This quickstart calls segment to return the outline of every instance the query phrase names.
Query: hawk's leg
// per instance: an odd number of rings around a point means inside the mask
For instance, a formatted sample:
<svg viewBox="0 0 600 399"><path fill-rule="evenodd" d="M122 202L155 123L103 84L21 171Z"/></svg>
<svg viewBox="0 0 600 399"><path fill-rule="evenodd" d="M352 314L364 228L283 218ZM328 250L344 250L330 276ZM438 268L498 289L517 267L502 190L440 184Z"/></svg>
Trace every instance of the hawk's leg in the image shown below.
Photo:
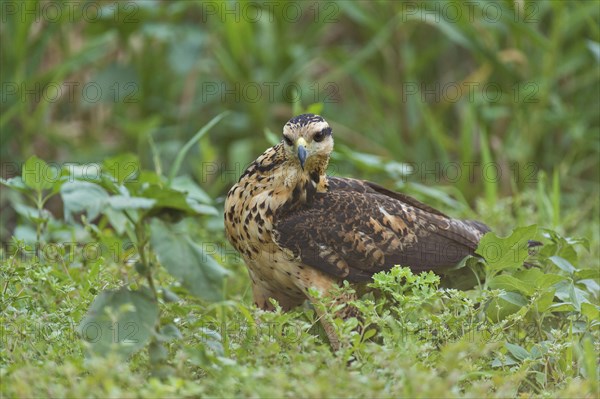
<svg viewBox="0 0 600 399"><path fill-rule="evenodd" d="M305 298L301 297L291 297L281 292L276 292L258 284L253 284L252 288L253 290L253 299L256 306L263 310L274 311L275 309L269 298L272 298L276 300L284 311L287 311L302 304Z"/></svg>
<svg viewBox="0 0 600 399"><path fill-rule="evenodd" d="M321 273L313 269L310 269L305 275L307 277L296 282L299 288L306 293L306 296L313 305L319 320L329 340L332 350L337 351L340 347L340 339L336 331L333 323L333 319L340 318L345 320L352 317L359 317L359 311L353 306L348 303L357 298L355 292L341 291L339 285L334 281L329 278L323 278ZM319 301L308 294L311 289L315 289L325 301ZM344 304L344 306L337 310L340 304Z"/></svg>

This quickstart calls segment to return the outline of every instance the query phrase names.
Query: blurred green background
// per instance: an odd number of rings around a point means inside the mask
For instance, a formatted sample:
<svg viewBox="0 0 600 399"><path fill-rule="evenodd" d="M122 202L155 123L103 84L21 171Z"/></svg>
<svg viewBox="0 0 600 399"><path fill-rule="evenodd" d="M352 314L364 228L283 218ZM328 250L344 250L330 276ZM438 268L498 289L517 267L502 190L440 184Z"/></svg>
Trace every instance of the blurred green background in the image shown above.
<svg viewBox="0 0 600 399"><path fill-rule="evenodd" d="M191 150L183 170L192 176L218 203L246 166L270 145L290 116L307 109L318 110L333 126L337 149L330 170L332 174L367 178L414 195L457 216L476 216L501 230L533 219L546 226L590 236L598 244L600 128L599 113L600 7L597 1L402 2L398 1L252 2L183 1L67 2L3 2L0 28L2 91L0 126L3 179L19 173L21 163L32 154L58 164L96 162L123 152L139 154L145 167L153 170L157 164L150 147L155 146L163 165L169 165L182 145L213 117L225 110L233 111ZM1 201L3 220L2 236L6 239L16 217L5 194Z"/></svg>

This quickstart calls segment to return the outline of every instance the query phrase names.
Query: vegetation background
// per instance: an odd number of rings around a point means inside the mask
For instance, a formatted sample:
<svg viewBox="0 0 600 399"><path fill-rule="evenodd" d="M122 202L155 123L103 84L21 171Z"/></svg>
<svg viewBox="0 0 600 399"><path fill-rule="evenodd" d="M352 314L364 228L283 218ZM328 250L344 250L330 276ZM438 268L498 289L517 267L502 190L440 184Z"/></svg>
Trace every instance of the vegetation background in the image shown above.
<svg viewBox="0 0 600 399"><path fill-rule="evenodd" d="M44 201L45 216L7 183L0 187L3 328L0 369L2 392L8 396L182 396L199 394L237 396L358 396L565 395L594 397L596 390L598 339L597 274L587 274L585 286L591 317L583 332L573 328L573 320L586 317L563 311L564 320L539 334L561 346L542 360L532 354L534 344L520 346L528 355L510 346L493 349L470 342L416 340L398 352L396 347L372 344L363 336L346 356L361 359L347 366L345 357L332 354L320 336L310 333L311 319L302 312L268 315L251 308L246 270L223 240L222 197L252 160L279 138L283 124L296 113L315 110L332 123L336 145L330 173L365 178L412 195L452 215L480 219L504 236L516 227L534 224L552 231L546 237L585 237L588 249L579 246L572 262L577 269L598 270L600 250L600 4L596 1L331 1L318 2L122 1L6 1L1 4L0 176L6 181L20 175L24 163L32 154L46 161L47 170L83 169L110 159L134 160L140 169L164 176L186 143L219 113L230 112L192 144L178 171L191 180L205 207L185 228L195 241L216 243L212 255L230 274L222 300L212 304L192 297L176 280L159 270L155 279L184 299L161 301L161 322L174 324L188 347L170 341L155 351L136 353L128 363L116 357L82 357L87 347L73 332L99 291L126 285L140 288L133 265L123 257L105 256L95 264L75 255L67 262L48 262L38 257L15 256L14 248L37 244L100 239L122 243L126 234L112 231L113 215L85 221L68 219L72 210L64 204L64 191ZM279 338L234 344L205 326L240 319L290 324L302 330L300 345L283 344ZM430 281L415 281L416 297L440 305L441 297L422 296ZM484 358L473 369L453 362L478 352ZM486 351L512 355L516 363L494 363ZM577 240L562 240L570 248Z"/></svg>

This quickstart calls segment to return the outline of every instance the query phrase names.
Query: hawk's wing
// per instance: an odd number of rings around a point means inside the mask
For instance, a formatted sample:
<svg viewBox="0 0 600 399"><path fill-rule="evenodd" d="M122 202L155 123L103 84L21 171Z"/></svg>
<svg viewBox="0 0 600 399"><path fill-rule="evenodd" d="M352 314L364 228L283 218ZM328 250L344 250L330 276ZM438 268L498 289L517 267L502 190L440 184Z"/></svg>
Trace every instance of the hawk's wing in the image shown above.
<svg viewBox="0 0 600 399"><path fill-rule="evenodd" d="M352 179L329 178L329 190L325 193L317 193L309 205L276 215L274 222L275 239L278 245L289 250L303 263L332 275L352 281L365 281L370 279L373 273L388 269L397 264L411 267L413 271L432 270L453 266L466 256L473 254L482 235L490 229L478 222L451 219L442 213L408 196L388 190L373 183Z"/></svg>

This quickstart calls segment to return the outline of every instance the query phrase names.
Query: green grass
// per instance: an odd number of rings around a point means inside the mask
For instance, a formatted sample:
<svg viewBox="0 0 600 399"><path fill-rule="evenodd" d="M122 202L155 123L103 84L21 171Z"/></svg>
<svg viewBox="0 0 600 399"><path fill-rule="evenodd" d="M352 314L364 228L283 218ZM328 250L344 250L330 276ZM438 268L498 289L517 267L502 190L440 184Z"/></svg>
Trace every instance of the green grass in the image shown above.
<svg viewBox="0 0 600 399"><path fill-rule="evenodd" d="M300 3L301 17L285 4L198 2L136 2L106 3L98 19L65 2L3 2L1 25L0 177L5 182L26 170L39 172L0 190L0 295L0 376L3 397L311 396L412 397L593 397L598 395L598 260L600 256L600 113L598 109L600 86L600 9L594 1L454 2L340 2ZM366 178L414 196L454 216L481 220L506 237L516 228L536 224L546 249L535 260L538 270L561 279L548 286L518 284L529 275L517 263L501 273L488 264L486 285L462 292L438 290L432 276L412 276L398 270L378 280L376 293L358 301L363 317L362 336L352 327L359 321L335 322L344 342L339 353L332 353L311 308L264 314L253 307L246 268L223 237L222 198L244 168L278 137L285 120L304 109L318 110L333 125L336 148L330 167L331 174ZM78 327L101 292L125 288L142 295L144 287L154 288L159 315L150 339L126 361L118 355L89 356L97 347L80 339ZM209 272L230 271L225 282L185 288L176 275L194 263L161 249L160 242L175 243L179 233L198 245L183 246ZM112 301L112 309L92 321L109 323L130 318L128 304ZM61 19L51 20L52 4L63 11ZM228 114L214 127L209 122L226 110ZM85 170L106 173L82 180ZM55 172L75 184L65 187ZM577 271L551 257L565 258ZM97 206L103 197L114 206ZM123 200L125 190L136 199Z"/></svg>

